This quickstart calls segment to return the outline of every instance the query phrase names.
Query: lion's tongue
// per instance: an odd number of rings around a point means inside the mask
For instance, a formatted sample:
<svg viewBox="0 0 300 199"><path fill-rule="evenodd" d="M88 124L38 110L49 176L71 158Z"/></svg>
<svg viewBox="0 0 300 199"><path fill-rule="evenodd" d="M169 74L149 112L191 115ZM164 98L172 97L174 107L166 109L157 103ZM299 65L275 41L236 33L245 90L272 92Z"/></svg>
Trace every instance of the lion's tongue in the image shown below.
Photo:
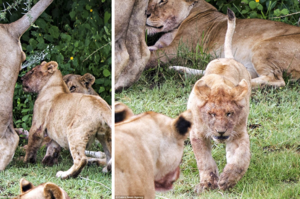
<svg viewBox="0 0 300 199"><path fill-rule="evenodd" d="M172 186L175 181L179 178L180 174L180 170L179 165L175 170L169 173L161 179L157 181L153 182L155 183L155 190L158 191L167 191L173 188L172 187Z"/></svg>

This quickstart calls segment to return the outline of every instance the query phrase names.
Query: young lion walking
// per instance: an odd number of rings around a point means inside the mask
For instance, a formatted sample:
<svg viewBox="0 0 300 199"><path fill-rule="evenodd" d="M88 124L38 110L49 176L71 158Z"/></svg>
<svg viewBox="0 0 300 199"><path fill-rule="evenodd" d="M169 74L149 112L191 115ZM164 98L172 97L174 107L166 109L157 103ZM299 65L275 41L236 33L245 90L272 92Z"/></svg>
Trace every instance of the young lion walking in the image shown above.
<svg viewBox="0 0 300 199"><path fill-rule="evenodd" d="M249 73L243 65L234 59L231 48L232 38L235 28L235 14L228 8L228 26L225 41L225 58L215 59L208 64L205 75L201 79L197 81L190 95L188 102L188 109L192 110L194 120L194 124L191 131L190 137L200 175L200 184L196 186L195 191L199 194L205 189L214 189L218 187L223 190L233 187L242 177L248 169L250 161L250 143L247 131L247 120L249 112L249 101L251 93L251 78ZM227 163L221 175L219 175L217 166L211 154L211 138L218 143L226 143L226 153Z"/></svg>

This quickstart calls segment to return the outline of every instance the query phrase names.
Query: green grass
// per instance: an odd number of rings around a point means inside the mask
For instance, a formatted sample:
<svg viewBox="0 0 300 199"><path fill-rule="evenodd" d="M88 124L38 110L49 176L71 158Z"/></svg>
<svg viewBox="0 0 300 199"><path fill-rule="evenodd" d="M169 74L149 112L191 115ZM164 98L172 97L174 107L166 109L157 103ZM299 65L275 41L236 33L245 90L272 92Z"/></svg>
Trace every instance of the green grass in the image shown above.
<svg viewBox="0 0 300 199"><path fill-rule="evenodd" d="M41 162L46 152L45 148L40 149L37 156L37 164L25 164L19 159L26 154L18 147L15 155L12 162L8 166L5 171L0 172L0 196L7 196L5 197L17 196L20 192L19 181L22 177L31 182L36 186L42 183L49 182L54 183L64 189L72 199L94 199L107 198L111 198L111 174L106 174L102 173L102 167L93 164L86 166L77 178L71 178L66 180L62 180L55 177L56 173L61 170L66 171L72 166L73 162L72 158L68 150L64 150L61 154L59 164L52 167L43 166ZM100 146L93 146L92 150L100 150ZM110 189L106 188L105 186L109 187ZM82 177L87 179L79 178ZM21 141L21 146L23 143ZM102 184L106 186L100 185Z"/></svg>
<svg viewBox="0 0 300 199"><path fill-rule="evenodd" d="M251 146L251 162L248 170L245 175L232 190L223 192L219 190L207 191L201 195L201 198L294 198L300 198L300 104L299 95L300 87L298 83L292 83L288 82L286 87L278 89L267 88L259 90L252 91L249 119L248 120L248 132L250 136ZM151 110L157 112L173 117L186 110L187 99L194 84L198 78L188 78L184 76L168 70L162 66L157 69L152 71L144 72L140 80L128 89L116 94L116 101L121 101L130 107L136 114ZM197 196L193 191L194 187L199 183L199 175L195 158L190 143L186 142L183 159L181 166L181 178L176 182L173 190L165 193L156 193L158 199L160 196L173 199L197 198ZM215 160L221 173L226 163L225 150L225 145L214 143L212 153Z"/></svg>

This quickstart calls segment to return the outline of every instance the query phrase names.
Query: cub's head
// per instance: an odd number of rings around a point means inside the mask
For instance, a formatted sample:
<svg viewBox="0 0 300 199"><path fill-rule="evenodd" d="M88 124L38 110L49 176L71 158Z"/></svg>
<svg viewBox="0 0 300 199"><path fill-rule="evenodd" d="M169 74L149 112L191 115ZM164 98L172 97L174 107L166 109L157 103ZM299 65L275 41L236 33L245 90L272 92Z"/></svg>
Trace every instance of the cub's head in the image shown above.
<svg viewBox="0 0 300 199"><path fill-rule="evenodd" d="M44 61L39 65L35 67L28 72L21 78L23 82L22 81L23 90L27 92L30 92L37 93L45 86L48 81L57 70L58 72L58 66L57 62L53 61L49 62L48 63Z"/></svg>
<svg viewBox="0 0 300 199"><path fill-rule="evenodd" d="M203 80L199 80L194 87L197 98L201 103L197 105L197 111L204 124L208 126L209 130L206 136L211 137L218 142L224 142L229 139L235 137L240 132L235 132L234 128L245 123L248 114L243 107L248 106L247 101L248 89L248 85L246 80L242 80L238 85L232 88L226 85L219 86L212 89L206 85Z"/></svg>
<svg viewBox="0 0 300 199"><path fill-rule="evenodd" d="M82 76L81 75L69 74L64 76L63 79L71 93L80 93L94 95L98 95L92 87L95 81L95 77L92 75L88 73L87 73Z"/></svg>
<svg viewBox="0 0 300 199"><path fill-rule="evenodd" d="M146 13L147 17L146 26L148 35L152 35L161 32L169 32L177 28L188 16L195 3L199 1L193 0L150 0L148 6Z"/></svg>
<svg viewBox="0 0 300 199"><path fill-rule="evenodd" d="M157 173L155 175L154 181L156 191L166 191L171 189L174 182L179 178L180 174L180 170L179 166L181 161L184 147L184 141L189 134L190 130L192 126L192 114L190 110L187 110L179 115L177 118L173 119L163 115L157 113L156 120L157 124L160 125L160 131L162 132L163 136L157 144L157 148L159 149L159 156L156 165L155 164Z"/></svg>
<svg viewBox="0 0 300 199"><path fill-rule="evenodd" d="M33 184L23 178L20 180L20 184L21 194L15 199L34 199L32 198L47 199L49 198L54 199L70 199L70 198L66 192L62 189L56 185L52 183L48 182L49 183L39 184L41 185L35 187Z"/></svg>
<svg viewBox="0 0 300 199"><path fill-rule="evenodd" d="M115 103L115 123L118 123L123 121L133 116L134 116L134 114L132 110L124 104L120 102L116 102L118 103Z"/></svg>

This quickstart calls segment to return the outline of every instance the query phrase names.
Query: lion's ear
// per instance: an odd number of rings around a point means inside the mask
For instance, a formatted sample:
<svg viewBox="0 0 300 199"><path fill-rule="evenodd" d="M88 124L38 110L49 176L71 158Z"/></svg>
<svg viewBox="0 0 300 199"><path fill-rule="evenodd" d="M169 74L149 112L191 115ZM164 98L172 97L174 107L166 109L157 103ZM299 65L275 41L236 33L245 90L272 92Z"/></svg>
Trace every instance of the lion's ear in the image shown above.
<svg viewBox="0 0 300 199"><path fill-rule="evenodd" d="M66 82L67 82L70 76L72 76L72 74L68 74L64 76L63 77L63 81Z"/></svg>
<svg viewBox="0 0 300 199"><path fill-rule="evenodd" d="M52 183L46 183L46 185L44 187L44 192L45 198L58 199L63 199L63 194L60 188L56 185Z"/></svg>
<svg viewBox="0 0 300 199"><path fill-rule="evenodd" d="M179 115L173 122L173 127L174 125L175 130L179 135L184 136L184 139L187 136L191 128L193 122L192 119L192 112L189 110L187 110Z"/></svg>
<svg viewBox="0 0 300 199"><path fill-rule="evenodd" d="M52 74L53 73L57 70L58 66L58 63L54 61L50 61L52 62L48 62L46 65L48 72Z"/></svg>
<svg viewBox="0 0 300 199"><path fill-rule="evenodd" d="M20 180L20 185L21 193L23 193L29 190L34 188L33 184L32 183L28 181L23 178Z"/></svg>
<svg viewBox="0 0 300 199"><path fill-rule="evenodd" d="M129 108L124 104L119 102L115 104L115 123L121 122L125 120L134 115L132 110Z"/></svg>
<svg viewBox="0 0 300 199"><path fill-rule="evenodd" d="M237 102L243 100L246 96L248 92L248 84L245 79L242 79L237 86L233 88L232 93L233 91L234 101L236 101Z"/></svg>
<svg viewBox="0 0 300 199"><path fill-rule="evenodd" d="M202 100L207 101L209 98L210 92L211 94L211 89L207 86L204 80L198 80L195 85L195 94Z"/></svg>
<svg viewBox="0 0 300 199"><path fill-rule="evenodd" d="M95 81L95 77L89 73L84 74L81 78L82 83L83 82L85 87L88 88L89 88L93 85Z"/></svg>

